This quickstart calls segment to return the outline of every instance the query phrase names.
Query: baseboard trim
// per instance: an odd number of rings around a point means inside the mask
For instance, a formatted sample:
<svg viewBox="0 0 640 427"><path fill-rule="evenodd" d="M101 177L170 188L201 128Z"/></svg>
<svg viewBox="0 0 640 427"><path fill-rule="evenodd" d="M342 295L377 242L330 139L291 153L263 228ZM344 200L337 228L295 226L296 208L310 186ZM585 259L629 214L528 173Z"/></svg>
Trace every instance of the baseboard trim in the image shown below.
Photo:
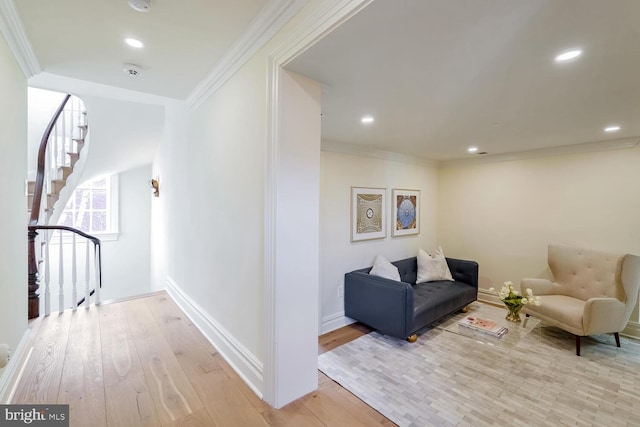
<svg viewBox="0 0 640 427"><path fill-rule="evenodd" d="M357 322L352 319L345 316L343 311L341 311L322 318L320 331L320 335L322 335L332 331L351 324Z"/></svg>
<svg viewBox="0 0 640 427"><path fill-rule="evenodd" d="M626 328L619 334L626 337L636 339L640 339L640 323L632 321L628 322Z"/></svg>
<svg viewBox="0 0 640 427"><path fill-rule="evenodd" d="M155 291L127 297L111 299L111 300L102 301L97 305L105 305L123 302L144 298L160 295L167 292L164 290L158 290L160 291Z"/></svg>
<svg viewBox="0 0 640 427"><path fill-rule="evenodd" d="M480 288L478 291L478 301L484 302L487 303L499 305L503 305L502 301L500 299L496 294L489 291L490 290Z"/></svg>
<svg viewBox="0 0 640 427"><path fill-rule="evenodd" d="M263 379L263 364L254 355L232 336L233 335L215 320L180 288L172 278L166 277L166 292L170 296L208 340L250 388L262 399Z"/></svg>
<svg viewBox="0 0 640 427"><path fill-rule="evenodd" d="M5 404L10 403L13 397L15 387L20 379L24 366L28 359L30 346L28 345L31 331L28 328L23 335L15 350L12 353L11 359L5 368L3 373L0 377L0 403Z"/></svg>

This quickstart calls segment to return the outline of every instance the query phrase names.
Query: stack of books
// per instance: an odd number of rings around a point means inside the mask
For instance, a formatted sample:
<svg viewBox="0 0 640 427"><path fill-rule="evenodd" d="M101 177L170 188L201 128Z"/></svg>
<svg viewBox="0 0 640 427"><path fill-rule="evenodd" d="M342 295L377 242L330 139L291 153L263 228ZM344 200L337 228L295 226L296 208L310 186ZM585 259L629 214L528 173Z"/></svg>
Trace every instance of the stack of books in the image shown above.
<svg viewBox="0 0 640 427"><path fill-rule="evenodd" d="M491 320L480 318L473 316L468 316L458 322L459 326L475 331L490 335L497 338L501 338L508 333L508 328L501 326L495 322Z"/></svg>

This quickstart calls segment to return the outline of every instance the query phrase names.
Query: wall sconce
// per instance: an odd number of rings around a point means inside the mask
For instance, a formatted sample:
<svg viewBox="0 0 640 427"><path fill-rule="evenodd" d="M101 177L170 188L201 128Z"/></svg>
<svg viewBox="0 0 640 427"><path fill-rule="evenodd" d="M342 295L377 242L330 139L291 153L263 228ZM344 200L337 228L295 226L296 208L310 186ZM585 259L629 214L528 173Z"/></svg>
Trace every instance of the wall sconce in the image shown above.
<svg viewBox="0 0 640 427"><path fill-rule="evenodd" d="M153 193L155 197L159 197L159 181L156 179L152 179L149 181L150 189L151 187L154 191Z"/></svg>

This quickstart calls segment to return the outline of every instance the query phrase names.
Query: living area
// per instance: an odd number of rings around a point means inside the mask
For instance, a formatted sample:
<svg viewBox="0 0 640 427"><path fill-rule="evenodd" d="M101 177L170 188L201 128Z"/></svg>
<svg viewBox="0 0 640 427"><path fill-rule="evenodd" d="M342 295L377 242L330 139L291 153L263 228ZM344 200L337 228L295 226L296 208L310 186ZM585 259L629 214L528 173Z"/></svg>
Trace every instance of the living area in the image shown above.
<svg viewBox="0 0 640 427"><path fill-rule="evenodd" d="M548 58L521 61L533 74L518 74L520 60L500 58L492 73L522 84L506 88L495 80L487 81L485 76L452 81L459 74L443 76L434 83L426 78L416 89L428 105L433 98L441 102L423 115L408 111L391 96L409 85L398 80L389 88L375 88L388 108L361 103L360 110L339 110L336 99L352 99L354 93L336 95L348 77L327 81L310 74L327 85L323 98L323 137L321 161L321 277L320 334L338 330L353 321L344 314L344 273L372 266L378 254L392 262L416 256L420 248L432 253L441 245L447 257L478 262L478 301L501 304L490 288L499 288L509 280L518 286L525 277L549 277L548 248L551 243L621 254L640 254L640 232L635 220L640 212L640 187L631 184L640 180L637 122L632 120L615 133L604 132L605 122L612 122L615 108L624 115L635 109L622 98L607 104L606 118L591 109L604 93L625 84L602 79L603 91L588 91L585 85L592 71L571 69L577 62L556 69L551 51ZM622 346L618 348L612 334L583 339L581 357L576 356L575 337L540 321L516 348L491 347L429 327L414 345L399 338L377 335L343 350L347 354L367 355L339 365L332 359L335 370L357 377L363 370L376 370L394 357L402 357L398 369L408 372L401 381L389 376L385 382L360 378L357 386L376 395L382 407L390 394L403 395L396 408L430 407L433 418L418 421L400 417L393 420L402 425L486 425L495 424L550 425L625 425L639 409L626 397L638 395L638 379L622 366L637 366L637 342L628 336L640 337L639 316L637 303L622 334ZM385 224L385 238L351 242L351 187L385 189L389 198L393 189L412 189L420 192L420 234L392 237L391 223ZM575 378L583 377L585 390L575 398L587 406L596 390L603 415L585 414L560 389L575 393L579 388ZM595 18L599 6L589 1L590 12L579 19L584 27L592 24L586 45L594 46L596 40L608 45ZM412 145L416 154L411 154L405 128L422 121L439 120L440 127L423 130L421 142ZM341 33L376 44L382 41L363 31L364 24ZM568 47L555 26L542 26L555 41L544 46ZM444 100L439 83L450 89L458 87L464 95L454 101ZM598 372L614 372L614 365L623 368L616 373L619 383L599 383ZM426 46L422 50L409 41L408 51L432 53L430 39L415 37ZM334 53L333 60L351 68L357 60ZM358 114L370 113L375 122L357 128ZM413 387L420 374L429 379L428 391ZM568 17L547 3L548 9L538 15ZM411 351L426 372L411 371ZM452 45L469 54L472 43L465 45L460 38ZM488 154L461 154L471 144ZM355 137L347 144L340 132L349 127ZM412 74L407 64L398 66L403 80ZM629 3L620 2L620 10L602 15L619 15ZM319 48L325 50L342 44L334 40ZM573 45L580 44L577 36L579 27L570 38ZM614 401L627 405L630 412L620 411ZM517 39L527 50L534 49L525 39ZM368 64L372 75L384 72ZM589 117L582 127L576 115ZM395 121L394 133L388 133L390 120ZM292 68L303 73L304 61ZM474 35L482 38L478 22ZM365 54L352 52L359 62ZM450 65L438 63L438 72ZM345 125L346 116L355 123ZM503 22L496 16L493 25ZM390 59L386 52L379 57Z"/></svg>

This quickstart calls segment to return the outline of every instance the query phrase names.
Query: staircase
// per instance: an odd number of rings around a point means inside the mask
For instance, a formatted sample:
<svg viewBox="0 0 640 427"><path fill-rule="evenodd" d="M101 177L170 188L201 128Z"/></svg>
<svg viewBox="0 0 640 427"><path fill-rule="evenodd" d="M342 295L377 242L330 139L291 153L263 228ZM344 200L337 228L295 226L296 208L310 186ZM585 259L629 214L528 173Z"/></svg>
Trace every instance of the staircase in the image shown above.
<svg viewBox="0 0 640 427"><path fill-rule="evenodd" d="M44 134L39 148L37 173L35 181L27 181L27 189L29 218L28 227L28 272L29 320L39 316L40 308L40 272L44 272L44 306L45 316L51 313L51 280L50 269L53 253L58 259L58 311L62 312L67 308L76 309L81 302L88 308L92 297L95 293L95 304L99 303L99 290L101 286L101 256L99 239L74 228L52 224L59 217L78 182L78 177L70 184L71 178L85 148L88 129L87 114L83 103L79 98L67 95L51 120ZM79 301L77 289L78 267L83 261L77 262L77 247L85 249L84 263L85 273L84 277L85 295ZM67 269L71 271L66 275L71 277L71 304L66 303L65 288L65 273ZM65 264L65 247L71 242L71 256ZM56 245L50 251L51 241L55 233L57 238ZM91 256L91 244L93 244L93 256Z"/></svg>
<svg viewBox="0 0 640 427"><path fill-rule="evenodd" d="M54 212L54 207L60 198L62 189L66 186L69 178L72 173L84 146L88 131L88 126L86 110L83 101L71 95L52 130L49 140L46 156L47 164L45 168L46 177L44 183L44 189L46 189L46 197L41 205L40 221L47 226ZM27 201L28 211L31 215L36 185L36 181L27 181ZM61 212L64 208L64 204L58 207Z"/></svg>

